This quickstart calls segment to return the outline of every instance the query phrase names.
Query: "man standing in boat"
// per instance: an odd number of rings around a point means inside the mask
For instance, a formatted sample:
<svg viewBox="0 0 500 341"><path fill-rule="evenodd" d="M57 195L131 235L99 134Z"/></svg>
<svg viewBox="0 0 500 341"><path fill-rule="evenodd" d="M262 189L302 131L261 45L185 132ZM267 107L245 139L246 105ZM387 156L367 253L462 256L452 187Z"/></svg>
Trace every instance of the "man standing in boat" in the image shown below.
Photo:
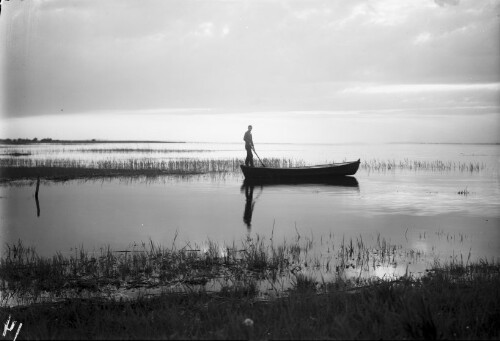
<svg viewBox="0 0 500 341"><path fill-rule="evenodd" d="M245 162L246 167L247 166L254 167L252 150L254 147L251 131L252 129L252 125L249 125L247 130L244 135L245 147L247 154Z"/></svg>

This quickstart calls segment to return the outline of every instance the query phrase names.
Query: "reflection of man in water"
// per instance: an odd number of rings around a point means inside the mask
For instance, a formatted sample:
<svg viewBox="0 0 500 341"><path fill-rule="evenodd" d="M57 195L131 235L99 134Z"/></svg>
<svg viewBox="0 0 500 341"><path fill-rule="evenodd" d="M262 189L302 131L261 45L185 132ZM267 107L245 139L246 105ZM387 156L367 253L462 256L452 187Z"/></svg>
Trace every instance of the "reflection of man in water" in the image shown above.
<svg viewBox="0 0 500 341"><path fill-rule="evenodd" d="M246 185L244 185L245 189L245 193L246 201L244 214L243 219L244 223L246 224L248 229L252 228L251 227L251 223L253 210L255 203L253 200L253 196L254 186Z"/></svg>
<svg viewBox="0 0 500 341"><path fill-rule="evenodd" d="M244 137L245 144L245 148L247 152L245 163L246 166L254 167L252 149L254 148L251 131L253 126L249 125L248 128L247 132L245 132Z"/></svg>

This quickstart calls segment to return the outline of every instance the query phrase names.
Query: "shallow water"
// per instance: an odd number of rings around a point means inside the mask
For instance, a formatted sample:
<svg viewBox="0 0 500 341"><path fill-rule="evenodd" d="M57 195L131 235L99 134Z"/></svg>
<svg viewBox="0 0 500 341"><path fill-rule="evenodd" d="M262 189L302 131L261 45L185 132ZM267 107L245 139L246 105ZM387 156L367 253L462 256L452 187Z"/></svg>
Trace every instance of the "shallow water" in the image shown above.
<svg viewBox="0 0 500 341"><path fill-rule="evenodd" d="M147 178L95 180L77 180L60 183L41 181L38 208L34 196L34 182L21 182L0 185L1 252L5 249L5 243L13 243L20 239L28 246L34 245L39 254L51 257L55 252L70 253L81 247L90 251L109 244L115 250L130 249L136 243L151 241L168 247L175 241L177 246L202 244L210 240L230 244L258 234L279 241L301 238L313 241L314 246L310 253L325 256L331 247L327 242L362 238L365 243L374 244L379 238L424 255L419 262L409 261L413 272L422 271L437 258L444 261L457 256L488 259L500 257L500 184L498 172L499 147L486 145L388 145L384 146L346 145L262 145L258 156L302 159L309 163L317 163L365 158L401 161L405 159L426 161L479 162L484 166L477 172L395 169L389 170L360 169L350 184L332 183L282 184L245 186L242 173L233 173ZM156 144L113 145L103 144L76 146L2 146L10 151L29 150L30 157L83 157L128 158L137 153L146 157L170 158L165 153L193 157L241 157L240 145L234 145ZM406 271L406 263L395 267L377 269L377 275ZM182 149L175 152L150 152L155 148ZM93 149L104 148L103 152L82 152L84 148ZM144 151L122 152L134 148ZM468 195L457 194L467 188ZM210 151L199 152L202 147Z"/></svg>

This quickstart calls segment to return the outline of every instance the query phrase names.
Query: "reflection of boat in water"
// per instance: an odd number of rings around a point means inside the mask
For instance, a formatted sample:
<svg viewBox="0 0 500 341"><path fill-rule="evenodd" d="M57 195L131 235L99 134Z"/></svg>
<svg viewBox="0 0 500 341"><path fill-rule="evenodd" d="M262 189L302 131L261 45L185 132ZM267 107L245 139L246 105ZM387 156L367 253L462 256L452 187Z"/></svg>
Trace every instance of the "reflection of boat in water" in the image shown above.
<svg viewBox="0 0 500 341"><path fill-rule="evenodd" d="M241 187L241 192L245 194L245 207L243 216L243 220L249 231L251 228L252 217L256 201L262 193L262 189L266 187L272 187L276 186L285 187L292 187L304 185L318 185L323 186L326 188L331 186L338 187L343 187L348 191L359 191L359 185L357 180L355 177L347 176L337 176L339 177L319 178L273 178L251 179L245 179ZM254 197L254 188L258 186L261 190L255 199ZM336 191L344 192L344 190L340 188L333 190Z"/></svg>
<svg viewBox="0 0 500 341"><path fill-rule="evenodd" d="M321 165L301 167L280 168L266 167L250 167L243 165L239 165L246 179L269 179L267 178L293 179L302 180L307 178L316 179L322 178L325 179L330 179L335 177L353 175L357 172L361 161L359 160L352 162L336 163L325 165Z"/></svg>
<svg viewBox="0 0 500 341"><path fill-rule="evenodd" d="M285 185L292 185L313 184L317 184L329 186L356 187L356 188L360 186L356 178L351 176L339 176L335 177L319 178L314 177L292 178L267 178L249 179L245 179L242 185L246 187L251 186L262 186Z"/></svg>

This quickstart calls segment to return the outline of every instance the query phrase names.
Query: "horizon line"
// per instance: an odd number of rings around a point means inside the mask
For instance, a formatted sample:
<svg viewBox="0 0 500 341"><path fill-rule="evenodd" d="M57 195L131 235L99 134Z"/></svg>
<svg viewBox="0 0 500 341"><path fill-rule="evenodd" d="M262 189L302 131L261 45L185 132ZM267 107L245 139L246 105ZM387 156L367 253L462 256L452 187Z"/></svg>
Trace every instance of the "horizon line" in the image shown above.
<svg viewBox="0 0 500 341"><path fill-rule="evenodd" d="M44 138L40 139L36 138L31 139L29 138L0 138L0 142L27 144L32 143L209 143L232 144L238 144L241 142L233 141L224 142L208 141L179 141L157 140L114 140L98 139L94 138L90 139L60 139ZM378 142L374 143L366 142L299 142L301 143L293 142L258 142L261 144L276 144L299 145L340 145L359 144L363 145L374 144L438 144L467 145L500 145L500 142L427 142L405 141L390 141L388 142Z"/></svg>

